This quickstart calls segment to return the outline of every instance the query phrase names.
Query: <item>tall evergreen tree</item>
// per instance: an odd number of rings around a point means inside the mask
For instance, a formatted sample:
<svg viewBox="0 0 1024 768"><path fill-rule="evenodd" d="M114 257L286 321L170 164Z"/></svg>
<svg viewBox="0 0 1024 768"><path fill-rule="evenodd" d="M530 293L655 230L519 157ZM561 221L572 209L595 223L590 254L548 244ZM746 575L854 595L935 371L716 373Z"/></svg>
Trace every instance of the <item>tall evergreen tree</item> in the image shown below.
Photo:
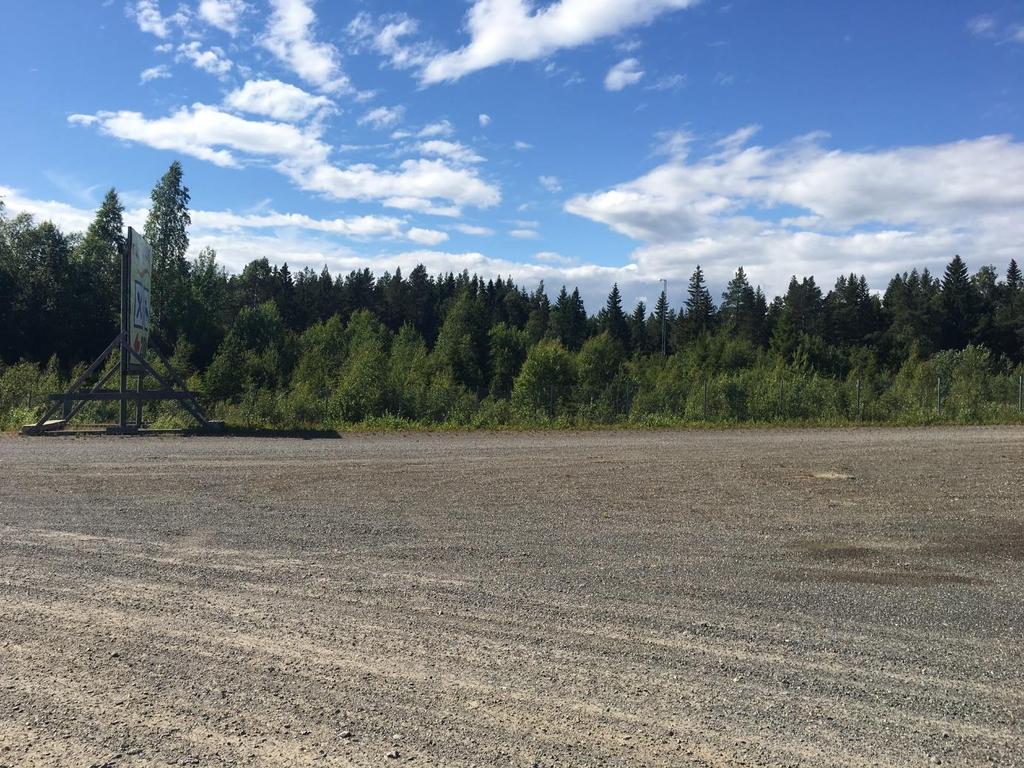
<svg viewBox="0 0 1024 768"><path fill-rule="evenodd" d="M76 258L83 273L80 279L81 285L93 306L82 306L79 314L82 322L89 326L86 335L92 339L92 346L106 343L101 340L106 337L113 338L119 326L120 300L120 274L121 260L125 245L123 207L115 189L110 188L76 251Z"/></svg>
<svg viewBox="0 0 1024 768"><path fill-rule="evenodd" d="M152 314L157 338L170 345L185 327L189 315L188 264L186 257L189 244L187 229L192 222L189 212L190 192L183 182L183 171L180 163L175 160L151 192L151 207L145 224L144 235L152 249L153 265L152 288Z"/></svg>
<svg viewBox="0 0 1024 768"><path fill-rule="evenodd" d="M715 318L715 307L705 281L704 275L701 267L697 265L689 281L684 313L679 319L682 339L688 342L694 340L711 331Z"/></svg>
<svg viewBox="0 0 1024 768"><path fill-rule="evenodd" d="M1019 291L1024 289L1024 277L1022 277L1022 273L1015 260L1011 258L1007 271L1007 286L1013 291Z"/></svg>
<svg viewBox="0 0 1024 768"><path fill-rule="evenodd" d="M605 307L599 315L599 325L602 331L607 331L610 337L626 347L629 342L629 326L622 305L621 294L616 283L609 294Z"/></svg>
<svg viewBox="0 0 1024 768"><path fill-rule="evenodd" d="M648 349L647 313L646 304L642 301L638 301L629 320L630 338L630 345L634 353L646 354Z"/></svg>
<svg viewBox="0 0 1024 768"><path fill-rule="evenodd" d="M942 325L942 346L948 349L961 349L971 342L977 317L978 295L968 275L968 268L959 255L955 255L947 266L942 280L941 303L943 312Z"/></svg>
<svg viewBox="0 0 1024 768"><path fill-rule="evenodd" d="M653 316L652 332L656 333L658 340L657 348L663 356L668 354L668 334L671 323L670 316L670 310L666 292L663 290L659 295Z"/></svg>

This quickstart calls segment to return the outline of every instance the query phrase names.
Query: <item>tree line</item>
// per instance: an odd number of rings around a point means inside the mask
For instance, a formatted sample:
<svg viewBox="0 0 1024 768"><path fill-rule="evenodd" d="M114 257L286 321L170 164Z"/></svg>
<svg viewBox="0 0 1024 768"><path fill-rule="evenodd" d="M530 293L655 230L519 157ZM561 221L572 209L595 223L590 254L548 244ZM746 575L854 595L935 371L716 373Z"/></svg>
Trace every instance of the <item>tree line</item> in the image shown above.
<svg viewBox="0 0 1024 768"><path fill-rule="evenodd" d="M470 273L430 275L421 264L405 276L399 269L376 276L368 268L334 276L327 269L295 271L262 257L229 275L210 248L188 259L191 196L176 161L153 189L144 235L153 248L153 342L170 353L213 409L245 423L284 426L351 423L384 418L430 423L501 424L557 419L576 423L713 417L733 421L846 415L867 400L875 418L890 419L932 407L922 393L937 388L941 410L943 373L952 404L974 419L1014 401L1014 381L1024 361L1024 277L1013 259L1001 276L993 265L971 272L958 254L939 276L919 269L895 275L882 295L872 291L863 275L843 275L825 292L812 277L792 278L784 295L769 299L739 268L716 303L698 265L689 280L685 302L677 309L662 292L651 309L641 301L628 311L615 284L599 311L589 314L577 289L561 288L552 302L543 283L530 290L505 277L486 279ZM125 241L122 203L112 188L85 233L64 233L52 223L0 209L0 412L32 407L30 389L58 383L102 349L118 332L120 257Z"/></svg>

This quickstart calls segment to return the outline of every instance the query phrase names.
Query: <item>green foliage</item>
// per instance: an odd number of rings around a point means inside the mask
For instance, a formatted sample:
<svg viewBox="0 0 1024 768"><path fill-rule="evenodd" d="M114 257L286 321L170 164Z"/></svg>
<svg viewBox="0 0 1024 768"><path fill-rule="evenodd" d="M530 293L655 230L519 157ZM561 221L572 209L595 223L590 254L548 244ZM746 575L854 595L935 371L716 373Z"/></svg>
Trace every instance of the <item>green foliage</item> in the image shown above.
<svg viewBox="0 0 1024 768"><path fill-rule="evenodd" d="M256 428L440 425L478 427L701 423L840 423L851 420L904 423L1017 421L1018 378L1024 370L1024 277L1012 260L1003 279L995 268L984 264L974 274L955 256L940 279L916 270L894 276L881 297L857 274L842 275L825 294L811 276L793 277L784 296L770 302L739 267L715 307L702 268L693 270L683 307L673 308L662 291L650 315L643 300L627 316L617 284L598 313L589 318L578 289L562 287L552 305L542 283L530 292L506 278L449 273L430 276L423 267L375 276L366 268L334 276L326 268L295 271L266 257L253 260L237 274L228 274L209 247L188 259L189 194L180 164L174 163L154 188L145 230L155 254L153 341L203 396L208 409L236 424ZM84 235L63 233L51 223L0 209L0 419L6 429L39 415L48 393L67 383L114 336L119 305L119 253L124 244L123 209L115 189L109 191ZM152 424L188 423L171 404L150 404L145 413ZM101 403L85 407L82 419L109 420L115 406Z"/></svg>
<svg viewBox="0 0 1024 768"><path fill-rule="evenodd" d="M556 414L569 410L575 379L574 361L571 355L558 341L544 340L530 348L521 370L515 381L511 399L514 410L526 419L541 418L552 419Z"/></svg>

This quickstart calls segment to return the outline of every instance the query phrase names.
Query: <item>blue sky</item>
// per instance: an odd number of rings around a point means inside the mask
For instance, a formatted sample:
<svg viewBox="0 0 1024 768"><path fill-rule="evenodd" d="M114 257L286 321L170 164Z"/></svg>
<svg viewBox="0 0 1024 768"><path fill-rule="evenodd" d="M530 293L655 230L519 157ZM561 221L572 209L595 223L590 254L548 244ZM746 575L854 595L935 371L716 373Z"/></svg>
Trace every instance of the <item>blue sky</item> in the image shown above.
<svg viewBox="0 0 1024 768"><path fill-rule="evenodd" d="M700 262L717 292L739 264L771 293L782 291L791 275L813 274L828 285L842 271L864 272L878 289L896 272L918 264L938 269L959 251L973 268L1024 256L1024 149L1023 145L1024 2L766 2L755 0L471 0L318 0L66 0L58 3L7 3L0 60L6 74L0 194L10 214L24 210L73 230L83 228L109 185L121 191L131 224L141 227L150 188L172 160L181 159L192 194L194 251L209 245L232 271L260 255L298 267L406 269L422 261L431 269L510 274L526 284L580 285L592 312L616 280L629 300L656 295L659 278L668 278L678 304L687 277Z"/></svg>

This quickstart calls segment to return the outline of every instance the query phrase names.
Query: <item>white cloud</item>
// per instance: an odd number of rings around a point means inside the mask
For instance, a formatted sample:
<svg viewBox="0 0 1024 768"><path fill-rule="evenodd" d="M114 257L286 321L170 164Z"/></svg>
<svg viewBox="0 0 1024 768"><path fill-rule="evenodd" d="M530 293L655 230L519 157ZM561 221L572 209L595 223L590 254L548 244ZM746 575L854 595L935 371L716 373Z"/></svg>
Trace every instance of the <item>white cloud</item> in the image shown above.
<svg viewBox="0 0 1024 768"><path fill-rule="evenodd" d="M143 70L140 74L140 83L145 83L157 79L170 78L171 76L170 68L166 65L159 65Z"/></svg>
<svg viewBox="0 0 1024 768"><path fill-rule="evenodd" d="M371 110L357 120L360 125L368 124L377 129L384 129L394 125L401 121L404 115L405 108L401 106L389 107L385 106L381 106Z"/></svg>
<svg viewBox="0 0 1024 768"><path fill-rule="evenodd" d="M340 54L332 44L315 41L313 33L316 17L312 7L312 0L270 0L273 10L267 30L261 40L262 45L301 78L328 93L347 93L353 90L349 79L342 71Z"/></svg>
<svg viewBox="0 0 1024 768"><path fill-rule="evenodd" d="M192 41L178 46L178 60L188 60L194 67L217 77L225 77L233 67L233 63L226 57L222 49L215 46L204 51L199 41Z"/></svg>
<svg viewBox="0 0 1024 768"><path fill-rule="evenodd" d="M628 58L614 65L608 72L604 81L605 89L611 91L621 91L626 87L638 83L643 77L645 73L640 67L639 61L634 58Z"/></svg>
<svg viewBox="0 0 1024 768"><path fill-rule="evenodd" d="M172 15L167 17L163 16L160 10L158 0L136 0L135 4L128 6L127 11L135 20L140 30L163 39L167 38L171 33L171 28L175 26L182 27L186 25L189 19L188 9L182 6Z"/></svg>
<svg viewBox="0 0 1024 768"><path fill-rule="evenodd" d="M103 133L120 139L137 142L159 149L180 152L225 167L238 167L242 164L238 154L261 157L284 157L307 166L326 162L329 150L316 133L283 123L252 121L224 112L215 107L198 103L190 107L182 108L168 117L149 120L140 113L131 111L101 112L94 115L71 115L69 122L88 125L97 124Z"/></svg>
<svg viewBox="0 0 1024 768"><path fill-rule="evenodd" d="M996 31L996 19L991 15L985 14L974 17L967 22L967 26L972 35L982 37L994 35Z"/></svg>
<svg viewBox="0 0 1024 768"><path fill-rule="evenodd" d="M466 163L470 164L483 162L485 159L468 147L458 142L433 139L415 145L421 154L444 157L456 163Z"/></svg>
<svg viewBox="0 0 1024 768"><path fill-rule="evenodd" d="M472 236L491 236L494 234L494 230L487 227L465 224L457 224L452 228L461 233Z"/></svg>
<svg viewBox="0 0 1024 768"><path fill-rule="evenodd" d="M358 47L366 47L387 58L391 66L400 69L425 66L439 52L434 44L422 42L406 43L404 39L418 32L419 25L416 20L403 13L385 15L376 20L368 13L360 12L350 23L347 30L350 37L356 41Z"/></svg>
<svg viewBox="0 0 1024 768"><path fill-rule="evenodd" d="M524 151L532 149L533 145L524 141L516 140L513 145L516 150L520 151Z"/></svg>
<svg viewBox="0 0 1024 768"><path fill-rule="evenodd" d="M225 31L233 37L237 35L239 31L240 20L247 7L244 0L201 0L198 8L200 17L211 25Z"/></svg>
<svg viewBox="0 0 1024 768"><path fill-rule="evenodd" d="M391 134L391 138L397 140L414 137L421 138L448 137L454 135L455 131L453 126L449 120L445 119L427 125L415 132L411 131L403 130L396 131Z"/></svg>
<svg viewBox="0 0 1024 768"><path fill-rule="evenodd" d="M538 239L540 236L538 232L532 229L519 228L517 229L513 229L509 231L509 235L518 239Z"/></svg>
<svg viewBox="0 0 1024 768"><path fill-rule="evenodd" d="M467 74L506 62L538 60L561 49L577 47L651 21L662 13L694 6L699 0L562 0L538 9L528 0L476 0L466 16L466 28L470 35L470 42L462 49L437 55L423 69L421 78L425 84L456 80Z"/></svg>
<svg viewBox="0 0 1024 768"><path fill-rule="evenodd" d="M323 95L315 96L293 85L276 80L247 81L242 88L229 93L225 100L226 104L237 110L270 117L276 120L291 122L303 120L312 114L332 107L332 101Z"/></svg>
<svg viewBox="0 0 1024 768"><path fill-rule="evenodd" d="M489 126L493 119L487 114L480 114L478 117L479 124L481 127L485 127Z"/></svg>
<svg viewBox="0 0 1024 768"><path fill-rule="evenodd" d="M320 138L321 127L315 124L303 128L287 123L249 120L223 111L216 107L197 103L163 118L148 119L138 112L125 111L69 116L70 123L98 127L102 133L159 149L176 151L226 167L240 167L256 160L273 161L273 167L301 188L341 200L379 201L386 206L444 216L459 216L463 206L490 207L501 201L500 190L480 177L472 167L453 167L442 160L422 158L405 160L395 169L382 169L369 163L338 167L328 162L332 150Z"/></svg>
<svg viewBox="0 0 1024 768"><path fill-rule="evenodd" d="M345 218L319 219L304 214L270 212L251 214L242 214L229 211L200 210L190 211L192 226L189 233L194 237L206 237L214 235L229 236L254 230L274 230L278 237L288 238L288 231L320 233L362 242L381 240L403 240L422 245L437 245L450 239L446 232L418 227L408 227L402 218L366 215ZM33 199L12 188L0 185L0 199L4 200L10 214L29 213L39 221L52 221L65 232L84 231L94 219L95 210L76 207L63 202ZM141 228L148 212L145 207L125 210L126 225Z"/></svg>
<svg viewBox="0 0 1024 768"><path fill-rule="evenodd" d="M542 187L549 192L554 193L562 192L562 187L560 182L557 177L541 175L538 180Z"/></svg>
<svg viewBox="0 0 1024 768"><path fill-rule="evenodd" d="M703 264L714 278L724 278L740 263L772 290L784 290L789 275L861 270L877 285L910 264L944 264L956 251L1002 262L1024 249L1024 226L1010 221L1024 203L1024 146L1003 135L941 145L908 147L859 152L827 150L816 135L773 147L745 146L756 130L750 126L716 143L714 154L692 160L684 151L641 177L600 192L574 197L566 205L566 211L599 222L643 244L632 256L642 269L657 273L683 265ZM782 206L798 210L797 216L779 216Z"/></svg>
<svg viewBox="0 0 1024 768"><path fill-rule="evenodd" d="M646 90L663 91L677 91L685 87L688 81L687 75L682 74L674 74L660 77L653 83L645 87Z"/></svg>
<svg viewBox="0 0 1024 768"><path fill-rule="evenodd" d="M564 256L556 252L546 251L535 253L534 258L543 262L565 266L569 266L578 263L576 259Z"/></svg>
<svg viewBox="0 0 1024 768"><path fill-rule="evenodd" d="M440 231L413 227L409 229L406 234L407 238L413 242L423 245L435 246L449 239L448 233Z"/></svg>
<svg viewBox="0 0 1024 768"><path fill-rule="evenodd" d="M339 199L382 200L384 204L393 207L438 215L459 215L461 206L490 207L500 202L500 191L480 178L474 170L469 168L453 168L440 160L412 159L402 162L396 171L382 170L373 165L363 164L341 168L325 165L302 171L294 178L306 190L322 192ZM438 208L434 200L450 201L451 205Z"/></svg>

